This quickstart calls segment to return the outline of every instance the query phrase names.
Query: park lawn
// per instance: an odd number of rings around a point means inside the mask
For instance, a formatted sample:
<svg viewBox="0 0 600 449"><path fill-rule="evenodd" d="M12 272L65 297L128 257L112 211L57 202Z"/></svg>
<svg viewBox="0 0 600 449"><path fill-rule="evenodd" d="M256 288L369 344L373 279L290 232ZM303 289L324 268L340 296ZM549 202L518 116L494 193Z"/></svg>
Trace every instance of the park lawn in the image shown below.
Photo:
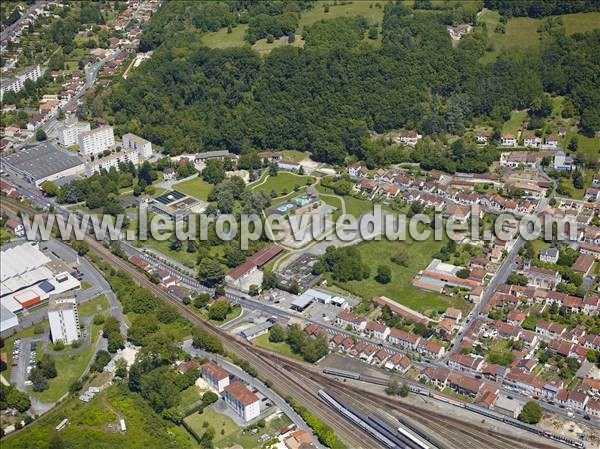
<svg viewBox="0 0 600 449"><path fill-rule="evenodd" d="M225 48L242 46L243 44L249 45L243 38L248 26L247 24L240 24L233 28L231 33L227 33L227 28L223 28L215 32L209 32L204 34L201 40L202 44L212 48Z"/></svg>
<svg viewBox="0 0 600 449"><path fill-rule="evenodd" d="M207 422L209 426L214 428L215 434L213 441L215 447L225 448L233 446L237 444L245 449L258 449L262 447L259 438L265 433L273 436L277 435L280 430L290 424L291 421L286 417L282 416L268 421L266 427L254 434L250 433L244 433L242 429L230 418L215 411L213 407L206 407L201 414L195 413L185 418L185 422L200 436L206 431L203 423Z"/></svg>
<svg viewBox="0 0 600 449"><path fill-rule="evenodd" d="M264 184L256 184L252 190L263 191L270 195L272 191L276 191L277 197L289 194L291 192L293 192L296 185L300 187L307 185L307 181L314 182L314 178L311 176L299 175L288 172L280 172L275 176L269 176Z"/></svg>
<svg viewBox="0 0 600 449"><path fill-rule="evenodd" d="M438 311L443 311L450 305L461 306L464 301L444 296L418 289L412 286L412 280L419 270L423 270L431 261L432 257L445 245L444 241L436 241L431 238L425 241L419 242L409 239L405 241L389 241L383 235L381 241L371 241L358 243L355 247L360 253L364 264L370 267L371 273L368 279L360 281L341 282L330 280L335 284L353 294L366 299L370 299L375 295L388 297L416 311L423 312L434 309ZM391 280L388 284L380 284L374 279L378 265L388 265L392 271ZM390 257L398 251L403 251L408 257L409 265L404 267L391 262Z"/></svg>
<svg viewBox="0 0 600 449"><path fill-rule="evenodd" d="M366 18L369 24L382 23L383 19L384 9L386 1L372 1L362 0L360 1L354 1L336 5L329 1L317 1L312 8L306 11L302 12L299 24L298 34L301 34L301 31L304 26L309 26L320 20L327 19L331 19L339 17L346 17L361 16ZM324 8L324 4L329 4L329 12L325 13ZM381 7L376 7L377 3Z"/></svg>
<svg viewBox="0 0 600 449"><path fill-rule="evenodd" d="M91 328L87 330L90 332L90 345L82 351L71 354L67 353L59 355L51 355L55 362L57 373L56 377L48 380L48 389L41 392L35 392L29 389L32 396L43 402L57 402L64 394L68 392L69 386L80 378L92 357L102 326L92 324ZM38 358L41 358L42 351L38 351Z"/></svg>
<svg viewBox="0 0 600 449"><path fill-rule="evenodd" d="M343 196L346 208L346 213L352 215L357 218L366 212L373 212L373 203L366 200L355 198L351 196ZM320 184L319 183L316 187L318 191L322 193L331 194L335 195L334 189L327 188ZM333 198L329 197L323 197L323 201L327 202Z"/></svg>
<svg viewBox="0 0 600 449"><path fill-rule="evenodd" d="M255 337L252 341L256 346L281 354L285 356L299 360L303 360L302 356L293 352L290 347L288 343L284 342L275 343L269 341L269 334L268 333Z"/></svg>
<svg viewBox="0 0 600 449"><path fill-rule="evenodd" d="M109 303L107 297L104 295L99 295L99 296L79 304L78 305L78 312L80 316L92 316L109 309Z"/></svg>
<svg viewBox="0 0 600 449"><path fill-rule="evenodd" d="M560 139L561 143L561 147L567 152L568 145L571 140L574 136L577 136L578 146L578 151L583 152L588 160L594 160L594 158L598 159L600 156L600 139L593 137L588 137L573 131L567 131L566 135Z"/></svg>
<svg viewBox="0 0 600 449"><path fill-rule="evenodd" d="M185 417L186 412L196 404L200 402L202 397L203 391L197 385L192 385L185 390L181 392L179 405L177 405L177 409L182 412Z"/></svg>
<svg viewBox="0 0 600 449"><path fill-rule="evenodd" d="M283 152L283 156L284 160L287 160L296 162L300 162L309 157L310 157L310 153L309 152L305 152L294 150L284 150Z"/></svg>
<svg viewBox="0 0 600 449"><path fill-rule="evenodd" d="M537 19L526 17L515 17L510 19L506 25L506 32L503 34L494 32L500 17L498 12L485 9L478 18L478 23L486 22L488 35L490 42L493 47L493 51L487 52L479 61L486 63L493 62L502 51L517 48L529 48L538 47L540 43L540 35L537 31L540 26L547 18ZM572 34L578 32L585 32L600 28L600 12L590 12L586 13L580 13L561 15L561 17L566 34Z"/></svg>
<svg viewBox="0 0 600 449"><path fill-rule="evenodd" d="M337 209L332 213L332 218L335 222L336 221L342 213L342 204L340 198L337 197L321 195L320 198L323 202Z"/></svg>
<svg viewBox="0 0 600 449"><path fill-rule="evenodd" d="M503 124L502 131L503 134L514 134L516 137L519 128L520 128L523 122L527 120L527 110L522 110L518 111L511 111L511 117L508 121Z"/></svg>
<svg viewBox="0 0 600 449"><path fill-rule="evenodd" d="M75 448L88 447L93 448L116 449L124 448L139 449L162 447L167 448L179 447L194 448L199 447L189 434L183 429L162 418L137 394L129 392L125 386L112 386L97 395L88 403L82 403L76 396L37 419L24 431L14 435L10 435L3 439L2 444L3 449L31 449L48 447L48 443L56 433L55 428L64 418L69 418L69 425L59 433L64 447ZM126 421L127 430L125 434L118 433L119 417Z"/></svg>
<svg viewBox="0 0 600 449"><path fill-rule="evenodd" d="M146 247L150 247L163 254L189 267L194 267L198 256L197 252L189 253L187 250L187 242L182 242L182 249L178 251L173 250L170 248L171 240L161 241L156 240L149 236L148 239L140 243Z"/></svg>
<svg viewBox="0 0 600 449"><path fill-rule="evenodd" d="M208 195L214 186L204 181L200 177L196 177L189 180L178 183L173 185L173 189L203 201L207 201Z"/></svg>

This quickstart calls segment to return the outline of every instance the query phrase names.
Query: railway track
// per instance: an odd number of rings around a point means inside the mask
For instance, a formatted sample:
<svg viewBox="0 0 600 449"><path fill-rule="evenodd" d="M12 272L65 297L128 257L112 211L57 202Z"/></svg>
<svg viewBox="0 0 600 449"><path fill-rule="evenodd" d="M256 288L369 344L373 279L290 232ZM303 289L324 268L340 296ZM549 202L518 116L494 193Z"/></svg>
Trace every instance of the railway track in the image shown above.
<svg viewBox="0 0 600 449"><path fill-rule="evenodd" d="M100 256L112 266L129 274L137 283L172 305L191 322L219 337L228 351L245 359L257 369L263 378L269 378L277 390L291 396L334 430L337 436L353 448L375 449L383 446L350 422L339 418L331 409L318 398L318 390L324 387L359 402L368 402L374 407L395 411L404 416L408 416L428 429L433 430L450 443L450 448L462 449L466 448L515 449L527 448L548 449L556 449L556 447L524 439L509 438L498 432L420 407L411 406L358 388L337 382L322 374L311 370L299 362L252 345L201 319L182 303L166 293L128 262L115 255L98 240L86 234L85 240L93 252ZM9 202L13 207L22 212L33 214L37 212L18 203Z"/></svg>

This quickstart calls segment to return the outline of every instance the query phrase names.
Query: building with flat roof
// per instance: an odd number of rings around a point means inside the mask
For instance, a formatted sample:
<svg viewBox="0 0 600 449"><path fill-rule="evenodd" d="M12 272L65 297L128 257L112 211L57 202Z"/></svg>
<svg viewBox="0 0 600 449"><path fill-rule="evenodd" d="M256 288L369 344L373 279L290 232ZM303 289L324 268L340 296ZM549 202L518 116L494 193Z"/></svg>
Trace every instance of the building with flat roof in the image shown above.
<svg viewBox="0 0 600 449"><path fill-rule="evenodd" d="M19 323L17 316L12 312L1 304L0 305L0 333L16 327Z"/></svg>
<svg viewBox="0 0 600 449"><path fill-rule="evenodd" d="M87 122L83 122L75 121L77 122L67 123L65 121L58 131L58 138L60 144L67 147L78 144L78 138L80 134L90 131L90 124Z"/></svg>
<svg viewBox="0 0 600 449"><path fill-rule="evenodd" d="M23 70L17 73L14 77L6 79L2 79L2 82L0 82L0 100L2 99L4 94L9 91L18 92L24 87L26 80L36 81L40 77L42 76L42 71L39 65L34 65Z"/></svg>
<svg viewBox="0 0 600 449"><path fill-rule="evenodd" d="M79 134L78 139L80 153L86 155L95 155L111 148L115 145L114 134L113 128L110 126L103 126L98 128Z"/></svg>
<svg viewBox="0 0 600 449"><path fill-rule="evenodd" d="M183 193L176 190L172 190L164 193L150 201L150 207L153 212L163 215L166 218L176 223L186 220L190 213L201 213L206 209L207 203L188 196Z"/></svg>
<svg viewBox="0 0 600 449"><path fill-rule="evenodd" d="M223 392L223 397L226 403L240 416L247 422L252 420L260 415L260 403L259 398L240 381L236 380L225 388Z"/></svg>
<svg viewBox="0 0 600 449"><path fill-rule="evenodd" d="M81 337L79 317L75 298L50 298L48 305L48 317L50 328L52 341L55 343L59 340L66 344L70 344Z"/></svg>
<svg viewBox="0 0 600 449"><path fill-rule="evenodd" d="M132 149L124 149L116 153L112 153L106 156L98 155L92 160L90 159L85 166L85 172L88 177L103 170L110 170L111 167L115 167L118 171L120 163L126 164L130 162L137 166L139 162L139 155L137 151Z"/></svg>
<svg viewBox="0 0 600 449"><path fill-rule="evenodd" d="M148 158L152 156L152 146L151 142L131 133L126 133L122 137L123 148L137 151L139 155L145 158Z"/></svg>
<svg viewBox="0 0 600 449"><path fill-rule="evenodd" d="M2 158L2 164L38 187L45 181L55 181L63 178L82 174L85 168L84 161L76 155L65 150L59 149L48 141L37 145L25 147L13 153Z"/></svg>

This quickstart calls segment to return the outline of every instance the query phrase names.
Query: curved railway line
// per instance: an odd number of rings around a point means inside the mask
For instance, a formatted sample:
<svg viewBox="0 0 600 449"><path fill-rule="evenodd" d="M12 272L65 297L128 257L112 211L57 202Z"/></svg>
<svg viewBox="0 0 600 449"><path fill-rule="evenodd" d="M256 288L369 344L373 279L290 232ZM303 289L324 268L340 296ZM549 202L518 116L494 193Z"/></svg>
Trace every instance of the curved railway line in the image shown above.
<svg viewBox="0 0 600 449"><path fill-rule="evenodd" d="M263 378L271 380L276 390L284 395L289 395L332 428L339 437L352 448L376 449L382 447L380 443L350 422L341 418L326 404L318 397L318 391L323 388L348 398L358 403L369 404L376 408L408 417L422 426L440 436L439 440L444 439L448 444L439 444L444 449L484 448L497 449L557 449L556 445L551 445L523 438L509 437L473 422L469 422L433 411L421 406L411 405L366 390L358 387L345 384L313 370L302 363L257 347L236 337L200 318L181 302L168 294L153 283L141 272L128 262L115 255L99 241L86 234L85 239L92 251L103 258L110 265L127 273L140 285L146 288L158 297L172 305L191 322L219 337L227 350L245 359L255 367ZM38 212L8 199L3 205L9 204L21 212L33 214Z"/></svg>

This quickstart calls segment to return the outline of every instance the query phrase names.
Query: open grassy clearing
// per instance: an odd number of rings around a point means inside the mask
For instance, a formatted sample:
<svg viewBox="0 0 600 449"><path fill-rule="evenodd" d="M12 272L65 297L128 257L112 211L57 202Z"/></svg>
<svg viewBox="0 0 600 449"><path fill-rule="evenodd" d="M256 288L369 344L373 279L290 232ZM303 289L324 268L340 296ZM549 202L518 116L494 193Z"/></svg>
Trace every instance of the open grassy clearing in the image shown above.
<svg viewBox="0 0 600 449"><path fill-rule="evenodd" d="M540 19L535 19L527 17L519 17L511 18L506 25L506 31L504 34L494 32L499 22L500 16L498 12L485 9L478 17L478 23L486 23L487 31L493 51L486 53L480 60L485 63L493 62L502 51L518 48L530 48L539 46L540 40L540 33L537 32L539 26L543 24L546 18ZM587 13L580 13L561 15L564 30L568 34L572 34L578 32L585 32L600 28L600 12L589 12Z"/></svg>
<svg viewBox="0 0 600 449"><path fill-rule="evenodd" d="M290 420L284 416L267 421L265 428L254 434L250 433L243 433L243 430L230 418L215 411L213 407L207 407L201 414L195 413L186 418L185 421L198 435L202 435L210 425L215 431L215 435L213 441L215 447L224 448L232 447L237 444L244 449L257 449L262 447L262 443L258 440L263 434L276 435L281 429L290 424ZM204 423L209 423L206 427Z"/></svg>
<svg viewBox="0 0 600 449"><path fill-rule="evenodd" d="M285 150L282 152L285 160L288 160L296 162L300 162L305 159L311 156L309 152L305 152L294 150Z"/></svg>
<svg viewBox="0 0 600 449"><path fill-rule="evenodd" d="M258 183L253 186L252 190L263 191L270 195L273 190L278 197L294 191L295 186L301 188L307 185L308 182L313 183L315 179L311 176L298 175L287 172L280 172L275 176L269 176L269 177L264 184Z"/></svg>
<svg viewBox="0 0 600 449"><path fill-rule="evenodd" d="M101 295L82 303L78 304L78 312L80 316L92 316L103 311L108 310L109 304L107 297L105 295Z"/></svg>
<svg viewBox="0 0 600 449"><path fill-rule="evenodd" d="M288 343L284 342L275 343L269 341L269 333L258 336L251 341L257 346L283 355L289 357L299 360L303 360L302 356L299 355L293 352L292 351Z"/></svg>
<svg viewBox="0 0 600 449"><path fill-rule="evenodd" d="M527 110L522 110L518 111L511 111L511 117L508 121L503 124L502 131L503 134L514 134L516 137L518 129L527 118Z"/></svg>
<svg viewBox="0 0 600 449"><path fill-rule="evenodd" d="M391 241L383 238L379 241L361 242L355 248L360 252L363 262L370 267L371 273L368 279L361 281L340 282L332 281L342 288L358 296L369 299L376 295L388 297L415 310L422 312L434 309L443 310L449 306L464 306L464 300L451 298L418 289L412 286L411 282L415 274L426 267L434 255L444 246L445 242L434 241L433 238L422 242L417 242L410 239L403 241ZM380 284L374 279L378 265L388 265L392 271L391 280L388 284ZM406 267L395 264L389 258L397 252L405 252L410 264Z"/></svg>
<svg viewBox="0 0 600 449"><path fill-rule="evenodd" d="M355 198L351 196L344 196L343 199L345 203L346 207L346 213L358 217L364 213L373 211L373 203L366 200ZM317 187L317 191L328 194L335 194L333 190L325 187L320 184ZM324 197L323 200L329 204L329 201L333 199L330 197Z"/></svg>
<svg viewBox="0 0 600 449"><path fill-rule="evenodd" d="M318 21L324 19L330 19L340 17L346 17L361 16L365 17L370 24L378 23L380 26L383 19L384 8L387 1L374 1L361 0L335 5L330 1L317 1L311 9L302 13L299 24L299 32L305 26L309 26ZM324 9L325 4L329 5L329 12L326 13ZM376 7L377 3L381 7Z"/></svg>
<svg viewBox="0 0 600 449"><path fill-rule="evenodd" d="M99 394L90 402L86 404L74 397L63 405L39 418L22 432L2 440L2 449L29 449L46 448L56 433L54 428L65 418L69 419L69 425L59 433L64 447L79 448L83 447L111 449L123 448L142 449L155 447L168 448L194 448L198 447L194 440L181 428L161 418L149 406L139 395L129 392L126 387L113 386ZM121 434L118 430L118 421L121 417L126 421L127 433Z"/></svg>
<svg viewBox="0 0 600 449"><path fill-rule="evenodd" d="M189 180L178 183L173 185L173 189L195 198L203 201L207 201L208 195L214 186L211 184L207 183L199 177L196 177Z"/></svg>

